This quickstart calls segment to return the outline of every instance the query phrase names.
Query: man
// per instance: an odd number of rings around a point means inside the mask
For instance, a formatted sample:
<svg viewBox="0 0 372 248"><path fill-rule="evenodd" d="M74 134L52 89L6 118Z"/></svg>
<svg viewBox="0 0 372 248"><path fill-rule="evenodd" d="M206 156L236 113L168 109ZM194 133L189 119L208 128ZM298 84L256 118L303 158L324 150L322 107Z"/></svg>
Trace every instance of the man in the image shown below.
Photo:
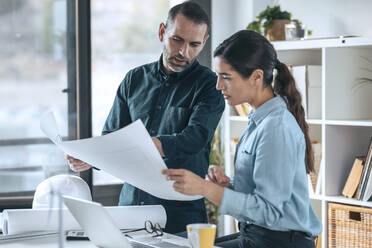
<svg viewBox="0 0 372 248"><path fill-rule="evenodd" d="M158 33L159 39L163 44L163 52L159 61L138 67L128 72L118 89L112 108L104 126L102 134L106 134L117 130L140 118L144 123L161 155L169 168L185 168L204 178L207 172L209 163L210 145L214 132L224 109L224 101L222 96L215 88L217 77L210 69L199 64L196 58L203 48L208 38L208 30L209 22L207 14L195 3L189 1L175 6L169 11L166 23L160 24ZM165 207L167 214L167 222L165 231L171 233L184 232L187 224L194 223L207 222L206 210L203 199L192 201L170 201L157 198L129 184L124 184L120 197L119 205L139 205L160 204ZM78 171L89 169L90 165L66 155L73 170Z"/></svg>

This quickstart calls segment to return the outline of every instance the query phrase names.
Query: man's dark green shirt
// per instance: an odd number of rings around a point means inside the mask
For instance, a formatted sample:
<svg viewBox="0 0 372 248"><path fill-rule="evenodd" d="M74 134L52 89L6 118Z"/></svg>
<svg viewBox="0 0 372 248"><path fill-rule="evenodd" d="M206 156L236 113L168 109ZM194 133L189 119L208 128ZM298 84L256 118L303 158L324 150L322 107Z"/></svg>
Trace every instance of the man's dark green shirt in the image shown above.
<svg viewBox="0 0 372 248"><path fill-rule="evenodd" d="M208 68L199 64L196 60L188 67L181 72L165 74L162 65L162 56L159 61L138 67L128 72L119 87L111 110L104 126L102 134L106 134L117 130L141 118L151 137L159 137L165 156L164 160L168 168L185 168L204 178L208 170L211 141L216 128L224 109L225 104L222 95L216 88L217 76ZM120 196L119 205L141 205L160 204L165 207L167 214L167 220L166 231L172 233L185 231L186 224L193 223L207 222L206 210L203 199L195 201L172 201L160 199L125 183Z"/></svg>

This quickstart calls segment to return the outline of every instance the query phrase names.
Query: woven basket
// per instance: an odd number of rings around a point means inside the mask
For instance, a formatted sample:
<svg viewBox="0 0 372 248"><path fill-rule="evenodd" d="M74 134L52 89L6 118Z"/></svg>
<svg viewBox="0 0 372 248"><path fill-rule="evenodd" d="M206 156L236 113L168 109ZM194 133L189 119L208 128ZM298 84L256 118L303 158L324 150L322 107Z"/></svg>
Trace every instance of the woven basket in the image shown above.
<svg viewBox="0 0 372 248"><path fill-rule="evenodd" d="M357 207L348 205L329 203L328 206L328 240L329 248L372 248L372 209L370 208Z"/></svg>

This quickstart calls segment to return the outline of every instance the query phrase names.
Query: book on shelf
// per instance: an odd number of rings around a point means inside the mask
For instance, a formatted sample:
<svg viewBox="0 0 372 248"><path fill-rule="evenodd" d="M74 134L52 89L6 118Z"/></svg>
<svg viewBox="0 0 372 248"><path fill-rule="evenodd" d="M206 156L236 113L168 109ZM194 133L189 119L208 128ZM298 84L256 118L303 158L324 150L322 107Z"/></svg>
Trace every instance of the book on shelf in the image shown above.
<svg viewBox="0 0 372 248"><path fill-rule="evenodd" d="M316 189L315 193L318 195L322 194L321 193L322 179L322 175L324 174L320 173L319 174L317 181ZM323 158L321 161L320 167L322 167L323 163ZM321 170L322 169L318 170L321 171Z"/></svg>
<svg viewBox="0 0 372 248"><path fill-rule="evenodd" d="M365 158L366 157L356 157L355 159L352 167L342 192L342 195L346 197L351 198L354 196L360 182L363 170L363 165Z"/></svg>
<svg viewBox="0 0 372 248"><path fill-rule="evenodd" d="M312 187L314 193L318 193L320 187L318 185L320 184L319 175L322 159L322 148L321 143L319 143L315 141L316 142L312 142L312 148L314 156L314 171L310 173L310 179Z"/></svg>
<svg viewBox="0 0 372 248"><path fill-rule="evenodd" d="M367 152L365 161L363 164L363 169L361 179L358 185L354 198L358 200L362 200L366 198L364 196L366 188L366 184L369 182L367 181L372 179L369 175L371 173L371 169L372 165L371 166L372 150L372 137L371 137ZM367 190L369 191L372 190L372 189Z"/></svg>
<svg viewBox="0 0 372 248"><path fill-rule="evenodd" d="M365 181L363 186L361 190L361 200L363 201L367 201L371 198L372 194L372 175L371 177L372 169L372 138L371 136L370 144L368 148L368 150L365 163L366 172Z"/></svg>
<svg viewBox="0 0 372 248"><path fill-rule="evenodd" d="M322 246L322 236L320 233L317 238L315 240L315 248L321 248Z"/></svg>
<svg viewBox="0 0 372 248"><path fill-rule="evenodd" d="M235 105L234 107L236 111L239 116L248 116L249 113L251 109L250 105L247 103L241 103L243 104Z"/></svg>

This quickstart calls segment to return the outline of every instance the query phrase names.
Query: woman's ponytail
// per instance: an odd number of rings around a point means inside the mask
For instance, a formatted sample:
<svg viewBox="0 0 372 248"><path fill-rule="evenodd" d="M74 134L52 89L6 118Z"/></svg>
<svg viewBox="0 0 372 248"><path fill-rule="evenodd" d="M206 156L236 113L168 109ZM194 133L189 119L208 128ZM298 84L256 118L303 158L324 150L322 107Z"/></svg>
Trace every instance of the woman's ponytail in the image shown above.
<svg viewBox="0 0 372 248"><path fill-rule="evenodd" d="M274 92L279 95L283 97L286 101L288 110L293 114L304 135L306 144L306 152L305 157L306 169L307 173L314 171L314 156L312 151L312 147L308 131L308 126L305 119L305 115L304 110L302 104L302 98L300 93L296 87L295 81L287 66L283 63L278 61L275 67L277 70L277 74L274 81Z"/></svg>

